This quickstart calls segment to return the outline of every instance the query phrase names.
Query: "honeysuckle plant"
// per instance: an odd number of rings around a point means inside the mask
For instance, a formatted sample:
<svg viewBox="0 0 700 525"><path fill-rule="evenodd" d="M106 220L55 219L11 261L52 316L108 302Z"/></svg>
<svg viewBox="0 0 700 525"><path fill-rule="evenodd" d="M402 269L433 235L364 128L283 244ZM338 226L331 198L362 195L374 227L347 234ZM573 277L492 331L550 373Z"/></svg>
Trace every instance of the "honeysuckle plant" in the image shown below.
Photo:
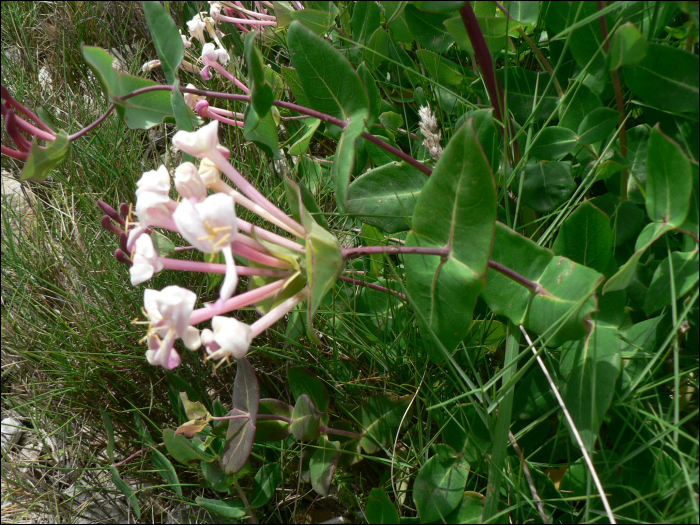
<svg viewBox="0 0 700 525"><path fill-rule="evenodd" d="M172 271L224 274L216 299L198 307L195 292L176 286L144 291L145 359L170 371L196 355L177 353L177 340L219 368L235 361L232 407L180 398L189 421L162 434L170 456L187 466L201 461L202 474L214 491L239 494L240 505L198 497L197 504L228 517L255 520L253 507L268 500L255 489L250 501L239 484L256 444L293 438L317 443L305 469L316 492L328 496L336 469L353 465L367 455L394 450L411 417L412 396L375 395L343 409L346 419L336 419L325 384L305 367L289 366L288 377L296 405L261 397L257 376L247 357L262 334L279 321L304 311L309 344L320 343L313 318L338 281L373 290L410 307L421 334L424 359L451 371L467 391L433 407L450 406L442 441L420 467L412 491L420 523L496 519L505 473L522 469L533 504L522 520L572 519L576 511L558 489L584 497L590 474L601 513L613 523L630 503L605 489L617 479L595 456L613 460L600 435L615 396L631 396L644 370L659 366L665 353L642 352L654 319L680 330L679 309L698 311L698 205L697 133L698 54L656 43L672 8L654 6L654 15L613 3L459 2L365 2L319 10L316 2L215 2L186 21L188 39L158 2L143 3L159 59L145 64L144 73L162 67L167 85L117 72L108 53L86 45L82 52L113 105L99 121L73 136L50 128L3 89L2 117L16 149L3 146L2 153L27 160L23 178L42 179L65 157L72 142L93 129L115 109L130 128L147 129L172 119L180 127L171 142L184 153L182 164L144 172L135 189L133 205L100 203L103 227L118 237L117 260L127 264L132 285L146 285L155 274ZM529 463L511 429L511 417L526 422L559 413L578 456L559 486ZM273 161L280 159L279 126L291 137L282 148L300 176L284 173L286 206L271 202L234 165L231 151L219 141L219 127L234 126ZM337 210L362 224L364 246L342 244L305 185L302 168L314 136L336 142L330 171ZM499 389L469 377L457 361L464 340L486 321L473 319L475 311L487 311L503 331L498 344L505 342ZM399 513L382 489L374 489L365 512L370 522L397 522ZM205 84L218 74L229 83L231 93L181 85L180 70L197 71ZM513 38L522 38L521 52L540 65L538 74L516 64L496 71L494 58L512 59ZM411 69L401 73L390 64L412 62L406 50L415 42L425 84L414 89ZM466 490L470 470L481 470L488 481L486 496ZM267 64L259 45L289 53L286 64ZM236 318L236 310L253 305L262 316L250 325ZM402 89L382 94L377 86L394 75ZM473 64L468 73L445 55L450 49ZM676 373L672 420L680 422L679 381ZM279 465L264 472L264 483L279 484ZM244 113L216 106L225 100L246 104ZM227 33L236 34L241 57L226 47ZM193 250L202 252L205 262L177 257ZM428 105L426 90L433 89L442 109ZM170 462L162 475L180 489ZM256 215L254 223L241 219L241 209ZM111 466L115 482L121 482L116 468L135 455ZM419 136L410 132L409 107ZM697 30L697 9L687 15ZM592 51L586 37L601 41ZM347 45L347 32L361 47ZM509 443L516 455L506 459Z"/></svg>

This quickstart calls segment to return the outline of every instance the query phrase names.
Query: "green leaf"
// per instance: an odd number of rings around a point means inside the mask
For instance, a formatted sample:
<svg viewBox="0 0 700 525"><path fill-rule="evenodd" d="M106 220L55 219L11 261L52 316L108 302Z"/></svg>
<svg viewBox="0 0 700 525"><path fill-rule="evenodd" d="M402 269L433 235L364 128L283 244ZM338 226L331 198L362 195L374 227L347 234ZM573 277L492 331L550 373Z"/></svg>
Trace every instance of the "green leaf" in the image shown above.
<svg viewBox="0 0 700 525"><path fill-rule="evenodd" d="M303 155L306 153L310 145L311 139L321 123L320 119L310 118L308 119L303 119L300 121L304 126L304 133L289 149L289 154L294 156Z"/></svg>
<svg viewBox="0 0 700 525"><path fill-rule="evenodd" d="M552 248L556 255L563 255L576 262L603 273L607 270L613 257L613 235L608 216L588 201L585 201L564 221Z"/></svg>
<svg viewBox="0 0 700 525"><path fill-rule="evenodd" d="M182 497L182 489L176 472L171 462L160 452L156 449L152 449L154 465L168 485L172 488L175 493Z"/></svg>
<svg viewBox="0 0 700 525"><path fill-rule="evenodd" d="M448 255L443 258L432 255L408 255L404 257L406 272L406 285L426 341L430 358L439 363L444 357L427 337L431 330L450 353L466 335L478 295L483 289L496 219L496 195L494 179L484 151L475 136L471 118L451 139L419 197L413 215L413 228L406 240L406 245L449 249Z"/></svg>
<svg viewBox="0 0 700 525"><path fill-rule="evenodd" d="M601 274L564 257L556 256L549 250L520 235L501 223L497 223L494 245L491 258L532 281L539 283L546 292L542 294L534 294L511 279L493 270L488 271L487 286L481 297L496 314L508 316L515 325L521 324L539 335L547 331L547 343L551 346L557 346L565 341L582 337L585 333L584 321L596 308L594 293L603 278Z"/></svg>
<svg viewBox="0 0 700 525"><path fill-rule="evenodd" d="M689 211L693 185L690 162L680 146L665 135L657 124L650 133L647 156L646 206L649 217L654 221L678 227L685 221Z"/></svg>
<svg viewBox="0 0 700 525"><path fill-rule="evenodd" d="M672 300L671 286L675 286L675 298L679 299L693 289L698 282L699 276L698 269L699 263L698 248L691 252L673 252L670 257L673 270L671 276L668 257L660 262L653 276L645 301L644 310L648 315L670 304Z"/></svg>
<svg viewBox="0 0 700 525"><path fill-rule="evenodd" d="M292 210L297 209L302 223L307 232L306 245L306 269L309 286L308 312L309 322L307 326L309 335L312 339L316 339L313 330L313 316L327 292L332 288L344 266L344 262L341 248L337 238L317 223L303 205L301 191L296 183L285 177L285 183Z"/></svg>
<svg viewBox="0 0 700 525"><path fill-rule="evenodd" d="M202 121L196 117L191 109L185 103L183 95L180 91L180 82L176 79L173 85L174 87L171 96L171 107L179 130L190 131L194 131L196 125L200 125ZM183 160L192 162L195 158L190 155L183 152Z"/></svg>
<svg viewBox="0 0 700 525"><path fill-rule="evenodd" d="M298 23L291 23L288 32L288 45L292 62L295 68L308 103L311 108L347 121L350 116L370 109L369 101L361 80L347 59L327 41L315 35Z"/></svg>
<svg viewBox="0 0 700 525"><path fill-rule="evenodd" d="M394 524L399 523L399 515L396 509L385 493L382 488L372 488L368 497L367 504L365 511L365 515L369 523L376 524Z"/></svg>
<svg viewBox="0 0 700 525"><path fill-rule="evenodd" d="M245 42L245 57L249 72L251 103L260 120L267 115L274 101L274 97L271 86L265 82L265 78L264 61L261 53L255 44L255 37L260 34L252 31L246 35Z"/></svg>
<svg viewBox="0 0 700 525"><path fill-rule="evenodd" d="M625 81L632 93L638 96L645 102L657 108L667 111L692 113L697 115L700 107L699 82L699 75L700 65L698 56L687 51L667 45L650 43L648 47L647 55L635 68L624 72Z"/></svg>
<svg viewBox="0 0 700 525"><path fill-rule="evenodd" d="M636 66L646 57L648 49L648 44L639 30L632 22L628 22L617 29L613 37L610 49L610 60L609 67L610 71L614 71L622 67L628 67L632 68Z"/></svg>
<svg viewBox="0 0 700 525"><path fill-rule="evenodd" d="M143 8L155 49L161 62L161 66L165 75L168 84L173 86L177 77L177 70L184 57L184 46L178 30L173 20L161 3L154 1L148 1L142 3Z"/></svg>
<svg viewBox="0 0 700 525"><path fill-rule="evenodd" d="M461 502L457 509L444 518L446 523L463 524L478 524L483 523L482 515L484 507L484 496L479 493L471 491L465 491ZM534 2L517 2L530 4Z"/></svg>
<svg viewBox="0 0 700 525"><path fill-rule="evenodd" d="M525 178L522 184L522 192L520 196L523 204L541 213L550 213L567 201L577 186L571 176L571 162L546 162L527 165L524 174ZM517 187L513 186L513 190L517 192Z"/></svg>
<svg viewBox="0 0 700 525"><path fill-rule="evenodd" d="M603 107L600 97L586 84L572 82L568 87L562 103L559 109L559 126L577 132L582 122L590 113L599 108ZM543 77L540 82L545 80Z"/></svg>
<svg viewBox="0 0 700 525"><path fill-rule="evenodd" d="M258 379L252 366L246 358L237 359L237 370L234 382L232 403L234 408L229 415L248 415L249 417L229 420L226 442L221 458L221 466L226 474L231 475L241 470L245 465L251 453L255 438L257 416L259 408L260 393Z"/></svg>
<svg viewBox="0 0 700 525"><path fill-rule="evenodd" d="M282 158L279 152L278 145L278 140L277 125L271 112L267 113L261 120L252 105L246 107L245 115L244 136L246 140L255 142L266 154L274 159L278 159Z"/></svg>
<svg viewBox="0 0 700 525"><path fill-rule="evenodd" d="M335 192L337 205L340 212L345 213L347 209L346 205L348 188L352 171L354 167L356 154L356 142L364 130L364 126L369 114L368 109L364 109L352 115L346 128L342 133L334 158L331 170L331 174L335 184Z"/></svg>
<svg viewBox="0 0 700 525"><path fill-rule="evenodd" d="M372 125L377 121L381 112L381 94L374 78L364 62L357 67L357 72L361 79L368 96L370 109L369 116L366 121L366 128L371 129Z"/></svg>
<svg viewBox="0 0 700 525"><path fill-rule="evenodd" d="M449 17L449 15L438 13L429 13L418 10L414 5L407 5L404 11L404 15L405 21L412 34L421 45L431 51L438 53L442 53L446 52L454 41L452 37L445 29L444 23Z"/></svg>
<svg viewBox="0 0 700 525"><path fill-rule="evenodd" d="M65 158L70 150L71 143L66 132L60 129L53 142L48 142L46 147L39 146L37 138L33 137L28 157L20 176L20 180L26 180L43 181L50 175L51 171L61 163Z"/></svg>
<svg viewBox="0 0 700 525"><path fill-rule="evenodd" d="M437 521L443 521L445 517L457 508L461 502L468 477L469 469L469 464L465 459L458 457L454 451L448 445L440 445L451 450L453 457L446 457L439 455L433 456L425 463L416 476L413 491L413 499L423 524Z"/></svg>
<svg viewBox="0 0 700 525"><path fill-rule="evenodd" d="M189 400L187 392L181 392L180 397L184 408L188 418L193 419L202 419L210 416L209 412L203 404L199 402L193 402Z"/></svg>
<svg viewBox="0 0 700 525"><path fill-rule="evenodd" d="M287 374L289 385L295 398L298 399L302 394L306 394L315 406L321 412L326 412L330 401L330 396L323 382L311 371L303 367L289 367Z"/></svg>
<svg viewBox="0 0 700 525"><path fill-rule="evenodd" d="M176 460L186 465L188 465L195 461L203 461L210 462L216 459L214 455L202 449L203 444L201 440L194 438L191 441L181 434L175 436L175 431L166 428L163 432L164 441L170 455Z"/></svg>
<svg viewBox="0 0 700 525"><path fill-rule="evenodd" d="M340 442L334 441L329 441L326 436L322 436L319 440L319 448L316 449L310 459L309 466L312 486L316 492L322 496L328 496L333 476L337 467L341 452Z"/></svg>
<svg viewBox="0 0 700 525"><path fill-rule="evenodd" d="M257 472L253 481L253 487L250 499L250 508L258 508L263 506L271 499L275 492L282 482L283 478L282 466L278 463L266 463Z"/></svg>
<svg viewBox="0 0 700 525"><path fill-rule="evenodd" d="M616 327L600 326L597 322L595 329L582 341L567 343L562 347L560 369L565 386L562 394L566 405L588 451L592 453L600 426L613 398L615 390L615 383L621 371L621 353L618 333ZM572 443L577 443L572 433Z"/></svg>
<svg viewBox="0 0 700 525"><path fill-rule="evenodd" d="M200 465L202 475L212 489L218 492L228 492L229 487L227 483L227 476L219 467L217 463L208 463L201 460Z"/></svg>
<svg viewBox="0 0 700 525"><path fill-rule="evenodd" d="M607 72L606 59L599 20L595 18L586 24L574 30L568 38L569 48L579 67L600 78ZM597 13L598 9L595 3L584 1L579 2L571 2L568 14L567 28ZM610 16L606 16L608 29L614 26L614 21Z"/></svg>
<svg viewBox="0 0 700 525"><path fill-rule="evenodd" d="M389 35L384 29L380 27L372 35L367 45L362 51L362 58L374 68L378 68L382 64L388 60L390 56L391 37ZM367 84L364 85L367 89Z"/></svg>
<svg viewBox="0 0 700 525"><path fill-rule="evenodd" d="M411 415L405 413L409 409L410 395L399 397L387 395L377 395L362 402L360 406L360 422L363 432L361 443L366 453L372 454L393 444L394 439L398 432L402 420L408 421Z"/></svg>
<svg viewBox="0 0 700 525"><path fill-rule="evenodd" d="M538 109L533 116L535 120L547 119L556 109L559 102L555 89L551 86L547 87L551 78L548 73L540 73L515 66L511 67L498 69L496 73L504 90L508 93L508 108L518 120L525 121L530 118L537 100Z"/></svg>
<svg viewBox="0 0 700 525"><path fill-rule="evenodd" d="M273 441L280 441L291 435L290 423L285 421L269 419L258 419L255 440L256 443L261 443ZM260 400L259 410L259 414L272 414L292 419L293 407L279 400L266 398Z"/></svg>
<svg viewBox="0 0 700 525"><path fill-rule="evenodd" d="M506 43L508 26L512 30L516 24L504 18L489 16L491 17L478 17L477 20L490 54L495 54L501 51ZM471 42L465 28L461 17L447 19L444 21L444 25L451 37L462 47L470 53L474 52Z"/></svg>
<svg viewBox="0 0 700 525"><path fill-rule="evenodd" d="M322 413L317 410L310 398L305 393L298 397L292 413L293 421L291 424L291 431L295 438L299 440L312 440L318 438L320 434L320 421Z"/></svg>
<svg viewBox="0 0 700 525"><path fill-rule="evenodd" d="M348 188L347 208L350 213L358 215L362 222L375 226L389 233L407 230L410 226L408 220L413 214L416 203L422 189L428 180L427 176L412 166L404 162L393 162L371 170L356 179Z"/></svg>
<svg viewBox="0 0 700 525"><path fill-rule="evenodd" d="M505 1L503 4L508 11L511 17L525 25L534 26L537 22L539 15L539 2L523 1Z"/></svg>
<svg viewBox="0 0 700 525"><path fill-rule="evenodd" d="M140 519L140 506L137 498L133 490L126 482L122 480L117 469L113 467L109 467L112 477L113 482L120 491L127 499L131 508L139 521Z"/></svg>
<svg viewBox="0 0 700 525"><path fill-rule="evenodd" d="M195 502L196 504L213 513L227 518L234 519L242 518L247 514L244 508L241 507L239 502L233 501L228 502L220 500L200 497L196 497Z"/></svg>
<svg viewBox="0 0 700 525"><path fill-rule="evenodd" d="M292 21L291 14L296 11L288 1L273 1L275 12L275 16L277 20L277 25L279 29L287 27Z"/></svg>
<svg viewBox="0 0 700 525"><path fill-rule="evenodd" d="M534 366L525 376L518 386L514 396L513 411L513 418L521 420L534 420L545 414L551 409L559 406L553 392L542 371L538 366ZM553 370L550 366L550 374ZM558 365L555 370L558 372ZM551 360L548 365L552 364ZM558 376L553 374L555 378Z"/></svg>
<svg viewBox="0 0 700 525"><path fill-rule="evenodd" d="M605 139L615 130L620 117L620 113L609 108L598 108L589 113L583 120L580 125L577 132L579 144L592 144Z"/></svg>
<svg viewBox="0 0 700 525"><path fill-rule="evenodd" d="M436 13L441 13L450 12L458 10L463 6L464 2L463 0L459 1L442 1L432 0L430 1L412 1L411 4L421 10Z"/></svg>
<svg viewBox="0 0 700 525"><path fill-rule="evenodd" d="M282 66L281 69L281 73L284 80L291 90L293 94L297 104L306 107L311 107L300 81L296 69L286 67Z"/></svg>
<svg viewBox="0 0 700 525"><path fill-rule="evenodd" d="M322 35L326 33L335 20L335 14L327 11L322 11L313 9L294 10L290 14L291 19L301 24L316 35Z"/></svg>
<svg viewBox="0 0 700 525"><path fill-rule="evenodd" d="M561 127L548 127L541 131L530 149L530 154L535 158L543 160L556 160L562 158L576 147L577 141L576 135L569 129Z"/></svg>
<svg viewBox="0 0 700 525"><path fill-rule="evenodd" d="M166 117L173 117L171 102L171 94L166 90L159 90L141 94L122 101L117 101L114 97L121 97L142 88L156 86L156 82L119 72L111 66L114 59L107 52L100 48L88 46L82 46L82 52L86 62L93 70L107 95L109 102L115 104L118 113L130 129L149 129L162 123Z"/></svg>
<svg viewBox="0 0 700 525"><path fill-rule="evenodd" d="M113 423L108 413L100 409L101 418L105 429L106 436L108 441L107 452L108 457L113 464L114 461L114 447L115 449L114 430Z"/></svg>
<svg viewBox="0 0 700 525"><path fill-rule="evenodd" d="M466 460L475 464L483 461L490 449L493 441L491 433L480 416L473 404L457 405L450 410L450 419L446 424L442 436L443 441L458 453L463 454Z"/></svg>
<svg viewBox="0 0 700 525"><path fill-rule="evenodd" d="M628 260L605 284L603 288L603 294L614 291L625 289L632 281L636 272L638 263L642 256L651 245L659 239L673 227L667 224L655 223L650 223L645 226L637 239L635 246L635 252Z"/></svg>
<svg viewBox="0 0 700 525"><path fill-rule="evenodd" d="M417 54L419 59L425 68L429 77L436 81L440 85L459 86L465 78L460 67L455 63L439 55L425 49L418 49Z"/></svg>
<svg viewBox="0 0 700 525"><path fill-rule="evenodd" d="M350 24L352 29L352 39L358 44L362 46L366 45L375 31L380 27L380 11L375 2L358 2L354 4L352 16Z"/></svg>

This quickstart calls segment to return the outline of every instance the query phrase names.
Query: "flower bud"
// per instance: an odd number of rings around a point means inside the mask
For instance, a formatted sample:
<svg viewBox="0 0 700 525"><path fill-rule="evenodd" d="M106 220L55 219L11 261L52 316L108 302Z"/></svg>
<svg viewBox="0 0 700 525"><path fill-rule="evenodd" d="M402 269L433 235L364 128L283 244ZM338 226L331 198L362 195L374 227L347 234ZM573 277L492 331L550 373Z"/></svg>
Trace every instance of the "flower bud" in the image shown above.
<svg viewBox="0 0 700 525"><path fill-rule="evenodd" d="M175 171L175 185L178 192L184 199L190 199L194 198L198 201L205 199L207 195L207 189L195 165L190 162L185 162L178 166Z"/></svg>

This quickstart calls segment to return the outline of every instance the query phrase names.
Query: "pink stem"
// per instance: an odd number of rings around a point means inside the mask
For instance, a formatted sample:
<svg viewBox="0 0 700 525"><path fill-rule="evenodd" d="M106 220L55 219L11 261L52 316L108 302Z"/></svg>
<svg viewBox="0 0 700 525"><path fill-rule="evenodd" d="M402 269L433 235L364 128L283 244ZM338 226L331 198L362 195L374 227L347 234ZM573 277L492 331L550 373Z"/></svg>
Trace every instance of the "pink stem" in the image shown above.
<svg viewBox="0 0 700 525"><path fill-rule="evenodd" d="M305 253L305 247L294 241L268 231L258 226L253 225L250 223L239 218L238 221L238 225L239 229L267 241L284 247L300 253Z"/></svg>
<svg viewBox="0 0 700 525"><path fill-rule="evenodd" d="M243 24L261 26L266 26L277 25L277 20L255 20L240 18L233 18L223 15L218 16L218 20L232 23L237 24Z"/></svg>
<svg viewBox="0 0 700 525"><path fill-rule="evenodd" d="M218 72L232 82L243 91L247 94L251 93L247 86L240 81L230 73L217 61L212 61L207 58L203 58L203 63L208 66L212 67Z"/></svg>
<svg viewBox="0 0 700 525"><path fill-rule="evenodd" d="M4 145L0 145L1 153L20 160L27 160L29 155L28 152L22 152L8 147Z"/></svg>
<svg viewBox="0 0 700 525"><path fill-rule="evenodd" d="M33 112L24 106L11 96L8 91L4 85L2 85L2 98L6 100L10 104L28 117L33 120L42 128L49 133L54 134L50 127L46 124Z"/></svg>
<svg viewBox="0 0 700 525"><path fill-rule="evenodd" d="M159 257L158 260L162 264L164 269L186 271L226 274L226 265L224 264L202 262ZM266 277L275 277L282 278L289 277L291 273L287 271L258 268L243 266L236 266L237 275L252 275Z"/></svg>
<svg viewBox="0 0 700 525"><path fill-rule="evenodd" d="M263 19L270 20L276 20L275 16L259 13L245 9L244 7L240 7L234 4L227 4L227 6L233 9L246 14L252 16Z"/></svg>
<svg viewBox="0 0 700 525"><path fill-rule="evenodd" d="M246 235L241 234L236 236L236 240L241 243L263 254L272 256L272 254L263 244L256 240Z"/></svg>
<svg viewBox="0 0 700 525"><path fill-rule="evenodd" d="M225 301L219 306L210 306L195 310L190 317L190 325L195 325L219 315L221 315L237 309L245 307L273 296L275 296L288 280L283 279L274 282L256 289L240 294Z"/></svg>
<svg viewBox="0 0 700 525"><path fill-rule="evenodd" d="M254 202L275 217L289 226L298 237L305 237L305 229L293 219L288 216L272 203L261 193L230 164L215 147L208 155L209 159L214 162L217 167L228 176L231 181L246 195Z"/></svg>
<svg viewBox="0 0 700 525"><path fill-rule="evenodd" d="M212 111L209 111L207 115L208 117L219 121L227 124L239 127L244 127L244 122L230 119L223 116L219 115Z"/></svg>
<svg viewBox="0 0 700 525"><path fill-rule="evenodd" d="M263 254L256 250L235 240L231 245L233 252L253 261L276 268L290 269L289 263L287 263L279 259Z"/></svg>
<svg viewBox="0 0 700 525"><path fill-rule="evenodd" d="M55 141L56 136L53 132L49 133L42 130L18 116L16 116L16 121L17 126L29 134L34 135L41 139L46 141L51 142Z"/></svg>
<svg viewBox="0 0 700 525"><path fill-rule="evenodd" d="M209 106L209 111L225 116L238 119L244 119L245 117L244 113L240 113L234 112L217 107ZM304 118L306 117L301 117Z"/></svg>
<svg viewBox="0 0 700 525"><path fill-rule="evenodd" d="M278 321L308 296L308 289L306 286L302 291L291 297L272 309L261 318L251 325L252 337L255 338Z"/></svg>

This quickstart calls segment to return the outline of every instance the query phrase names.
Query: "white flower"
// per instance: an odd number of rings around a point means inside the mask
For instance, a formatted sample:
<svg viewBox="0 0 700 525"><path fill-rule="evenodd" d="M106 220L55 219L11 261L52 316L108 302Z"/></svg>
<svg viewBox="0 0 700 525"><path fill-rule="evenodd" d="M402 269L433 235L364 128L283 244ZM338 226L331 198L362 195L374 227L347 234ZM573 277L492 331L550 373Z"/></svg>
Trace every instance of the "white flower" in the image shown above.
<svg viewBox="0 0 700 525"><path fill-rule="evenodd" d="M179 32L185 49L190 49L188 48L192 47L192 42L183 34L181 29L179 29Z"/></svg>
<svg viewBox="0 0 700 525"><path fill-rule="evenodd" d="M141 178L137 183L137 189L136 194L137 196L144 192L156 192L168 196L171 186L169 173L167 169L163 164L158 169L144 172Z"/></svg>
<svg viewBox="0 0 700 525"><path fill-rule="evenodd" d="M205 43L204 32L206 28L206 24L199 14L196 14L191 20L186 23L188 27L189 32L192 38L196 38L204 45Z"/></svg>
<svg viewBox="0 0 700 525"><path fill-rule="evenodd" d="M197 102L201 100L206 100L206 97L190 93L184 93L184 99L187 106L195 112ZM188 84L186 88L196 89L196 87L192 84Z"/></svg>
<svg viewBox="0 0 700 525"><path fill-rule="evenodd" d="M220 193L208 197L200 203L193 204L187 200L181 201L173 214L173 218L182 236L191 244L201 251L207 253L217 253L233 241L237 232L237 222L233 198L228 195Z"/></svg>
<svg viewBox="0 0 700 525"><path fill-rule="evenodd" d="M141 226L156 225L159 223L159 216L170 217L170 211L166 205L170 200L169 196L153 191L146 191L139 194L137 190L137 200L135 208Z"/></svg>
<svg viewBox="0 0 700 525"><path fill-rule="evenodd" d="M221 359L231 357L235 359L243 358L247 353L252 341L252 330L250 326L233 318L218 316L212 318L212 325L213 331L206 329L202 331L201 338L202 342L205 346L209 359Z"/></svg>
<svg viewBox="0 0 700 525"><path fill-rule="evenodd" d="M137 238L132 258L133 264L130 269L131 282L134 287L150 279L155 273L159 272L163 269L163 265L159 260L158 255L153 245L150 235L142 235Z"/></svg>
<svg viewBox="0 0 700 525"><path fill-rule="evenodd" d="M185 162L178 166L175 171L175 186L180 195L185 199L193 199L200 201L206 198L207 194L207 189L195 165L190 162Z"/></svg>
<svg viewBox="0 0 700 525"><path fill-rule="evenodd" d="M231 243L237 234L237 222L233 197L222 193L213 195L209 196L201 202L194 204L188 200L181 201L173 214L173 218L181 235L196 248L205 253L215 253L222 252L225 258L226 266L226 274L220 290L220 301L224 301L232 296L236 288L238 280L231 247Z"/></svg>
<svg viewBox="0 0 700 525"><path fill-rule="evenodd" d="M216 21L220 15L221 14L222 6L220 2L210 2L210 14L212 18Z"/></svg>
<svg viewBox="0 0 700 525"><path fill-rule="evenodd" d="M182 338L187 348L194 350L200 346L201 342L197 329L188 325L196 300L196 295L189 290L176 286L169 286L160 291L149 289L145 290L144 297L144 307L150 322L150 326L147 336L148 344L147 359L150 364L163 366L168 369L172 369L178 366L181 361L179 354L173 348L176 339Z"/></svg>
<svg viewBox="0 0 700 525"><path fill-rule="evenodd" d="M172 143L181 150L197 158L203 158L209 156L208 153L216 149L220 149L220 151L226 151L224 147L219 146L218 135L218 120L213 120L208 124L193 132L180 130L173 136Z"/></svg>
<svg viewBox="0 0 700 525"><path fill-rule="evenodd" d="M209 62L219 62L225 66L230 61L230 57L224 48L218 48L214 43L208 43L203 46L202 53L202 59L206 58Z"/></svg>

